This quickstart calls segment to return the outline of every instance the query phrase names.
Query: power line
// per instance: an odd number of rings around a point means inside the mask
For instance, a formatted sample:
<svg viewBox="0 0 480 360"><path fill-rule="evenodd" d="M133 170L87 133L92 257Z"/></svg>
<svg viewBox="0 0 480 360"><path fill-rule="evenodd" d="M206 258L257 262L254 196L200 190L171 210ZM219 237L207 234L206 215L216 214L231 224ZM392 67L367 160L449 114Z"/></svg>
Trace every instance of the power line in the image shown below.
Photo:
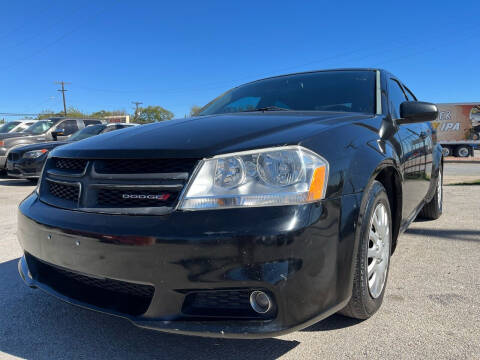
<svg viewBox="0 0 480 360"><path fill-rule="evenodd" d="M39 114L40 113L0 113L0 116L35 116Z"/></svg>
<svg viewBox="0 0 480 360"><path fill-rule="evenodd" d="M68 36L77 31L84 26L93 20L102 13L107 10L106 5L97 12L90 16L85 21L69 31L64 33L53 41L47 44L42 48L38 49L29 55L25 57L17 59L9 66L4 67L0 69L1 70L6 70L12 68L19 65L24 62L28 62L30 60L34 59L39 54L46 51L50 47L56 44L61 41Z"/></svg>
<svg viewBox="0 0 480 360"><path fill-rule="evenodd" d="M65 92L67 91L69 91L64 88L64 85L68 84L72 84L70 82L58 81L54 83L57 84L61 85L61 89L59 89L56 91L62 92L63 100L64 113L65 117L67 116L66 103L65 96Z"/></svg>
<svg viewBox="0 0 480 360"><path fill-rule="evenodd" d="M132 93L152 93L173 94L182 93L186 91L195 92L202 92L206 90L215 90L225 87L220 84L235 83L271 76L283 71L295 70L300 72L300 68L311 65L336 61L342 58L345 60L354 56L355 61L360 61L371 57L376 58L382 57L386 54L389 54L392 49L390 43L385 47L374 47L373 50L362 48L333 55L314 60L297 65L279 68L267 72L248 75L245 74L241 77L234 79L217 81L203 84L201 88L177 88L161 90L159 89L104 89L85 87L77 87L75 88L91 91L125 94ZM404 37L401 41L394 42L395 50L405 49L406 50L413 49L417 46L423 48L424 44L424 40L420 39L414 42L410 41L408 37ZM469 26L466 35L471 35L459 41L470 39L475 34L470 32L472 30L477 30L478 26ZM409 53L405 55L397 56L393 59L387 59L387 63L397 59L411 57L417 55L417 53ZM450 38L446 41L441 42L432 41L435 47L430 49L435 49L445 44L451 43ZM458 35L455 35L455 43L458 43ZM373 60L379 64L383 64L383 61ZM355 55L363 52L367 54L363 54L359 57Z"/></svg>
<svg viewBox="0 0 480 360"><path fill-rule="evenodd" d="M3 39L9 36L14 33L17 33L26 26L31 24L31 23L30 19L26 19L23 15L22 17L22 21L20 25L21 26L15 27L2 34L0 34L0 39ZM51 2L49 6L43 8L42 10L34 12L34 19L42 19L43 22L43 14L48 12L58 5L54 2Z"/></svg>

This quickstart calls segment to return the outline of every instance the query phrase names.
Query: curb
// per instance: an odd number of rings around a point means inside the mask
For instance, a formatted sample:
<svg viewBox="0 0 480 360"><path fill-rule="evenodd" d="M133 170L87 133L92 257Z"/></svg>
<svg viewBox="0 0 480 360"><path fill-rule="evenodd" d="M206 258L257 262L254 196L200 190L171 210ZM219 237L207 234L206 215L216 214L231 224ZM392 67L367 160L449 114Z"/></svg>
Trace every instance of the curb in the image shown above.
<svg viewBox="0 0 480 360"><path fill-rule="evenodd" d="M468 164L480 164L480 159L463 160L455 159L444 158L444 163L450 163L463 164L461 163Z"/></svg>

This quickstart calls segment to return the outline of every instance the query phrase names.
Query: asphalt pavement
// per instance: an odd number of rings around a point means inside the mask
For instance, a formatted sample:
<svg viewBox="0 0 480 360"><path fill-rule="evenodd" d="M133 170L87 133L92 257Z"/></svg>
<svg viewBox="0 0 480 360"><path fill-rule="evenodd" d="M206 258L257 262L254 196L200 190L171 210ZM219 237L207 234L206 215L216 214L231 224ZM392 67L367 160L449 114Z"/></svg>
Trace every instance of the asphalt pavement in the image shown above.
<svg viewBox="0 0 480 360"><path fill-rule="evenodd" d="M480 180L480 159L478 163L469 163L471 164L463 163L444 163L444 181L446 184L459 183L467 183L475 181Z"/></svg>
<svg viewBox="0 0 480 360"><path fill-rule="evenodd" d="M444 215L437 221L417 221L400 237L398 247L392 259L386 294L382 308L371 318L365 321L358 321L335 315L304 330L276 338L260 340L243 340L211 339L167 334L136 328L126 320L71 306L40 291L27 288L18 276L17 263L21 250L16 239L16 207L19 201L34 189L27 181L2 178L0 182L0 229L2 236L0 247L0 359L20 358L37 359L170 359L325 359L381 359L480 359L480 186L445 186Z"/></svg>

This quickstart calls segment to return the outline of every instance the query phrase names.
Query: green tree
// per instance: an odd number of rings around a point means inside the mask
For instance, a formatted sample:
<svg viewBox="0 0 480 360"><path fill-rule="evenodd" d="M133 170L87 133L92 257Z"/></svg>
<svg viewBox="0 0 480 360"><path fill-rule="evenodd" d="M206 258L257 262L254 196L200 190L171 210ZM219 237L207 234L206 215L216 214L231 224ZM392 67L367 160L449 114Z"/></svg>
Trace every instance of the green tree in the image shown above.
<svg viewBox="0 0 480 360"><path fill-rule="evenodd" d="M150 106L139 109L138 116L135 121L139 123L147 123L163 121L172 119L174 116L174 114L168 110L167 110L160 106Z"/></svg>
<svg viewBox="0 0 480 360"><path fill-rule="evenodd" d="M45 110L43 110L39 115L38 113L37 119L45 119L53 117L59 117L64 116L63 111L62 113L58 113L52 110L48 109Z"/></svg>
<svg viewBox="0 0 480 360"><path fill-rule="evenodd" d="M203 108L197 105L192 105L190 111L190 115L191 117L196 116L197 116L200 111Z"/></svg>
<svg viewBox="0 0 480 360"><path fill-rule="evenodd" d="M37 119L45 119L53 117L63 117L65 116L63 112L64 111L56 112L52 110L43 110L37 117ZM81 118L84 117L88 117L88 115L84 113L77 108L70 106L67 110L67 117L77 117Z"/></svg>
<svg viewBox="0 0 480 360"><path fill-rule="evenodd" d="M106 110L99 110L101 111L97 111L90 114L91 117L97 117L102 118L108 116L123 116L128 114L123 110L114 110L110 111Z"/></svg>
<svg viewBox="0 0 480 360"><path fill-rule="evenodd" d="M87 114L72 106L71 106L67 108L67 117L77 117L79 118L88 117L88 114Z"/></svg>

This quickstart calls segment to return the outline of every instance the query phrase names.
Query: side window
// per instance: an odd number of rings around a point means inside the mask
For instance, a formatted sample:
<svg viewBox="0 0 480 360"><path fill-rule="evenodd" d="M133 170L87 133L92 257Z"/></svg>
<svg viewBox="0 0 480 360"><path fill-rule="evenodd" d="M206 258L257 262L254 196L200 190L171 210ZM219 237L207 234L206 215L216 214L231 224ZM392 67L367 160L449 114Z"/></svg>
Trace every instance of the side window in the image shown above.
<svg viewBox="0 0 480 360"><path fill-rule="evenodd" d="M389 79L388 87L389 93L389 105L391 114L394 119L400 118L400 104L405 101L408 101L400 85L397 81L393 79Z"/></svg>
<svg viewBox="0 0 480 360"><path fill-rule="evenodd" d="M57 126L57 129L63 129L64 131L64 136L67 136L72 134L77 131L78 131L78 128L76 120L67 120L65 121L64 121Z"/></svg>
<svg viewBox="0 0 480 360"><path fill-rule="evenodd" d="M85 127L91 125L95 125L103 123L99 120L84 120Z"/></svg>

